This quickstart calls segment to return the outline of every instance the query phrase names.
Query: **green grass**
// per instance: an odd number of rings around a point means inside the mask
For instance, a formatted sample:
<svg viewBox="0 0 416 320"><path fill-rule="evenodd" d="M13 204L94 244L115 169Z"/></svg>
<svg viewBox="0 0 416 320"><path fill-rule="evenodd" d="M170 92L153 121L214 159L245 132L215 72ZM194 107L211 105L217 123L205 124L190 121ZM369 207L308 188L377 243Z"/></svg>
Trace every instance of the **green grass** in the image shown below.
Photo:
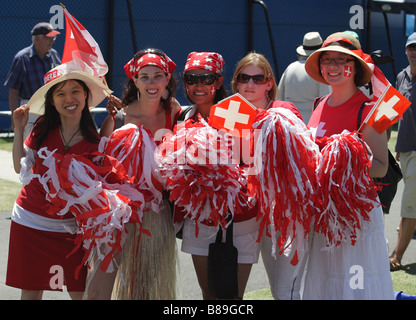
<svg viewBox="0 0 416 320"><path fill-rule="evenodd" d="M13 143L13 137L1 137L0 140L0 150L3 150L11 152L12 151Z"/></svg>
<svg viewBox="0 0 416 320"><path fill-rule="evenodd" d="M8 211L12 210L15 201L22 187L22 185L18 183L0 179L0 211Z"/></svg>

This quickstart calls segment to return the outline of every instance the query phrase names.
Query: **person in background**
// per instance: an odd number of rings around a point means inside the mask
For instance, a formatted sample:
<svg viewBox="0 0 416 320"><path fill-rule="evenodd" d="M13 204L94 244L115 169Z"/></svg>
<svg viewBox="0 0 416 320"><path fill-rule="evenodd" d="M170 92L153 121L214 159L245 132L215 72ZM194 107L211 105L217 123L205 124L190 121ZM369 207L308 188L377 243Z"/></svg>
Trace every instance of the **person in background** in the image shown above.
<svg viewBox="0 0 416 320"><path fill-rule="evenodd" d="M92 153L97 151L100 139L89 111L103 100L110 91L107 86L97 79L84 72L67 72L63 64L52 70L58 77L49 77L47 82L35 92L28 104L18 107L13 113L14 129L13 158L15 171L19 173L22 168L20 160L26 156L26 163L32 164L33 175L44 175L48 168L43 165L43 160L36 152L45 147L59 155ZM28 184L24 185L16 201L12 212L6 285L22 289L21 300L42 299L43 290L57 290L51 287L52 267L58 266L62 268L65 282L68 292L72 299L81 299L85 288L87 268L83 266L77 278L74 271L82 264L84 252L81 248L69 256L75 245L77 224L71 212L58 216L59 208L53 208L47 199L47 193L39 180L33 177ZM28 120L30 110L42 115L36 122L28 138L24 140L24 129Z"/></svg>
<svg viewBox="0 0 416 320"><path fill-rule="evenodd" d="M308 75L305 70L305 63L307 58L316 50L322 47L322 38L318 32L309 32L304 35L303 44L296 48L296 52L299 60L291 63L284 72L279 82L278 89L278 99L280 100L292 102L301 113L305 123L307 124L312 113L313 103L316 97L327 95L330 91L330 86L317 82Z"/></svg>
<svg viewBox="0 0 416 320"><path fill-rule="evenodd" d="M9 88L9 107L12 112L21 105L26 104L33 94L44 84L43 79L45 74L51 69L61 64L61 60L56 50L52 48L56 38L61 33L53 29L51 23L41 22L34 26L31 32L32 38L32 45L21 50L15 55L4 85ZM25 138L28 135L34 123L39 116L30 112L27 128L25 130Z"/></svg>
<svg viewBox="0 0 416 320"><path fill-rule="evenodd" d="M396 81L396 87L401 94L409 100L412 104L405 112L402 119L399 120L398 134L395 149L396 153L396 160L400 161L400 165L403 175L404 187L401 206L401 220L399 226L398 240L395 248L390 257L390 271L398 270L402 267L401 261L406 250L415 232L416 224L416 203L415 199L416 185L416 119L415 115L416 105L416 45L416 33L412 33L408 38L406 43L405 52L409 62L408 66L398 74Z"/></svg>
<svg viewBox="0 0 416 320"><path fill-rule="evenodd" d="M252 52L248 54L238 62L232 81L232 86L233 92L240 94L258 109L283 108L290 110L296 116L303 121L302 115L292 103L284 101L275 100L277 90L277 86L271 66L265 56L259 53ZM288 256L282 255L276 255L276 260L272 255L272 239L264 234L261 241L261 252L264 265L268 276L272 294L275 300L283 300L300 299L299 291L300 289L301 274L298 274L297 270L303 270L304 263L306 262L306 257L299 256L299 266L295 267L290 264L294 251L293 249ZM257 205L255 210L259 210Z"/></svg>

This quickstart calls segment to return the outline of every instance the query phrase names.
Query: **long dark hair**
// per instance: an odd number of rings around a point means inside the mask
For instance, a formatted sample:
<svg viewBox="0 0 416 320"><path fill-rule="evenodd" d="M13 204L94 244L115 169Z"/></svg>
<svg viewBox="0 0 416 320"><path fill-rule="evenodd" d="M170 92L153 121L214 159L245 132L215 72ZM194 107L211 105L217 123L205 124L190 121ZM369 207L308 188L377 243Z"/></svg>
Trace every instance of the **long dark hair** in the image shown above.
<svg viewBox="0 0 416 320"><path fill-rule="evenodd" d="M53 95L55 91L63 87L68 80L59 83L50 88L45 95L45 114L39 117L34 126L35 137L37 142L37 149L41 149L40 148L50 132L52 130L60 126L61 122L60 116L53 104ZM91 93L87 85L83 81L76 79L72 79L78 82L83 88L86 93L85 105L81 115L80 128L81 133L84 138L93 143L98 143L99 139L95 124L89 110L88 101Z"/></svg>

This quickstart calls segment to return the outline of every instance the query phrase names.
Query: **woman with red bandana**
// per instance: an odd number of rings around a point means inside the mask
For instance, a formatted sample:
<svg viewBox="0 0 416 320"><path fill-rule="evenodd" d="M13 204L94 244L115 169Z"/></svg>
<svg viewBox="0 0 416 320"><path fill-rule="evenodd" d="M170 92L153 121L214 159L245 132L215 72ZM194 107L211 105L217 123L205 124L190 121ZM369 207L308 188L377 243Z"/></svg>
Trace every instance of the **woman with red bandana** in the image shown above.
<svg viewBox="0 0 416 320"><path fill-rule="evenodd" d="M332 92L318 102L308 124L314 133L317 142L325 143L325 138L342 133L343 129L352 132L356 131L361 127L361 137L368 146L372 154L371 165L368 172L370 177L382 177L386 174L388 162L387 136L385 132L380 135L372 126L361 124L373 106L365 103L369 99L357 88L368 83L372 75L371 69L363 59L363 55L359 41L348 33L335 33L328 37L321 48L313 53L306 61L305 68L308 74L314 79L320 82L331 86ZM370 219L362 223L360 232L354 244L343 242L337 246L328 249L324 234L315 232L313 236L305 279L303 299L393 299L394 297L388 261L388 254L384 229L382 206L375 206L368 214Z"/></svg>
<svg viewBox="0 0 416 320"><path fill-rule="evenodd" d="M226 98L226 92L223 86L223 79L222 75L224 60L220 54L213 52L192 52L188 56L184 71L183 79L188 99L193 105L183 109L180 120L192 119L197 122L199 116L207 120L213 105ZM200 287L202 291L203 299L208 300L216 299L209 290L208 277L208 261L209 245L216 241L217 229L210 220L198 224L199 229L198 236L195 235L196 223L189 218L184 218L185 212L179 207L175 207L175 226L179 229L183 224L182 235L182 251L191 254ZM252 221L256 215L256 208L234 216L233 227L233 245L238 249L238 297L243 297L252 264L258 261L259 246L256 240L258 225Z"/></svg>
<svg viewBox="0 0 416 320"><path fill-rule="evenodd" d="M154 212L151 208L143 214L143 228L149 231L151 236L142 233L135 227L131 226L129 235L120 258L119 275L115 280L117 271L107 273L94 266L94 270L90 275L91 281L88 288L88 299L110 299L113 291L113 298L138 300L149 299L176 299L176 244L170 207L166 199L165 204L159 208L159 212ZM164 134L171 131L181 108L174 97L176 84L172 74L177 65L164 53L157 49L147 49L138 52L124 67L128 79L121 101L114 97L110 97L113 106L107 106L111 114L104 120L100 132L101 136L110 136L113 131L129 123L140 125L151 131L156 143L160 142ZM121 110L111 112L114 105Z"/></svg>

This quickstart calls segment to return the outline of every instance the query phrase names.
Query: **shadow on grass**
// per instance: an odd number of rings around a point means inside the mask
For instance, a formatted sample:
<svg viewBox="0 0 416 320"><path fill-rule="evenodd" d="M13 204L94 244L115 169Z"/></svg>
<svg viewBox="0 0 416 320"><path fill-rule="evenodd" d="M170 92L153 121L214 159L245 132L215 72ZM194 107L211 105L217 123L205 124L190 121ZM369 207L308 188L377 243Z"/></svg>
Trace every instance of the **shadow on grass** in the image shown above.
<svg viewBox="0 0 416 320"><path fill-rule="evenodd" d="M416 263L410 263L412 264L402 265L401 271L402 270L408 274L411 275L416 275Z"/></svg>

